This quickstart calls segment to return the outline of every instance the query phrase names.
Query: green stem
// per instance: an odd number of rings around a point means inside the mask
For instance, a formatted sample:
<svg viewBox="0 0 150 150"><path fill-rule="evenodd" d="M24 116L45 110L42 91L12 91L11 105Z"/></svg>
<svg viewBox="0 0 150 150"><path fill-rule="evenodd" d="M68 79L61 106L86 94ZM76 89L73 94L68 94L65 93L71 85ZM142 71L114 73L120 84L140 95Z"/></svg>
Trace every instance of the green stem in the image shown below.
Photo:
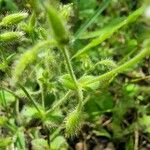
<svg viewBox="0 0 150 150"><path fill-rule="evenodd" d="M18 117L19 115L19 100L17 98L15 101L15 112Z"/></svg>
<svg viewBox="0 0 150 150"><path fill-rule="evenodd" d="M77 89L79 99L79 103L77 107L77 109L81 111L81 110L83 107L83 92L81 87L78 87L78 91Z"/></svg>
<svg viewBox="0 0 150 150"><path fill-rule="evenodd" d="M61 48L65 58L68 71L73 81L75 86L76 86L79 100L79 102L82 106L83 95L82 90L79 86L75 75L73 70L69 56L68 51L65 47L63 47Z"/></svg>
<svg viewBox="0 0 150 150"><path fill-rule="evenodd" d="M42 94L41 92L42 98L42 105L45 110L45 100L44 91L44 87L42 85Z"/></svg>
<svg viewBox="0 0 150 150"><path fill-rule="evenodd" d="M5 96L4 90L2 90L1 93L3 102L3 106L4 106L7 112L8 112L7 103Z"/></svg>
<svg viewBox="0 0 150 150"><path fill-rule="evenodd" d="M43 114L39 107L38 108L38 104L33 100L35 99L32 99L32 98L28 92L22 85L18 83L19 86L23 91L29 99L33 104L34 106L41 115Z"/></svg>
<svg viewBox="0 0 150 150"><path fill-rule="evenodd" d="M105 80L113 76L126 70L135 64L136 64L142 59L146 56L150 54L150 48L146 48L144 49L138 54L133 58L127 62L120 66L114 69L113 70L106 73L100 76L96 77L96 78L85 83L85 85L86 85L96 82Z"/></svg>
<svg viewBox="0 0 150 150"><path fill-rule="evenodd" d="M40 83L40 87L41 95L41 103L44 110L45 110L45 90L46 90L44 86L44 83Z"/></svg>
<svg viewBox="0 0 150 150"><path fill-rule="evenodd" d="M130 82L134 83L132 82L138 82L139 81L148 79L149 80L150 79L150 75L143 77L131 80Z"/></svg>
<svg viewBox="0 0 150 150"><path fill-rule="evenodd" d="M70 75L76 87L78 87L78 85L77 80L72 67L69 56L67 49L64 47L61 48L65 58L67 68Z"/></svg>

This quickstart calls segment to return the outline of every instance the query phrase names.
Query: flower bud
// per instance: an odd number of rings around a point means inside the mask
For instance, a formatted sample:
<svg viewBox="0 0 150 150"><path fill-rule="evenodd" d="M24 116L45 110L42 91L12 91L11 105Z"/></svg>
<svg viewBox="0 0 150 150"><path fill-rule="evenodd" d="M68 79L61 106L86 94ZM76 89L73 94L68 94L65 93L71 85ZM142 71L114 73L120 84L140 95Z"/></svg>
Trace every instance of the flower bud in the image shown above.
<svg viewBox="0 0 150 150"><path fill-rule="evenodd" d="M21 38L24 34L23 32L6 32L1 34L0 35L0 42L10 42Z"/></svg>
<svg viewBox="0 0 150 150"><path fill-rule="evenodd" d="M66 135L69 137L76 135L78 133L81 126L82 113L81 110L77 109L73 110L75 111L68 113L70 114L66 117L65 122L66 120L65 125L66 131Z"/></svg>
<svg viewBox="0 0 150 150"><path fill-rule="evenodd" d="M29 13L24 12L20 12L20 13L11 14L3 18L0 24L0 25L5 26L10 26L15 25L19 23L26 18L27 18L28 14Z"/></svg>
<svg viewBox="0 0 150 150"><path fill-rule="evenodd" d="M49 20L51 25L51 27L53 31L54 36L58 43L61 44L67 44L69 39L68 36L67 32L66 31L65 27L62 20L58 14L58 12L51 6L50 6L46 7L46 8L48 15Z"/></svg>

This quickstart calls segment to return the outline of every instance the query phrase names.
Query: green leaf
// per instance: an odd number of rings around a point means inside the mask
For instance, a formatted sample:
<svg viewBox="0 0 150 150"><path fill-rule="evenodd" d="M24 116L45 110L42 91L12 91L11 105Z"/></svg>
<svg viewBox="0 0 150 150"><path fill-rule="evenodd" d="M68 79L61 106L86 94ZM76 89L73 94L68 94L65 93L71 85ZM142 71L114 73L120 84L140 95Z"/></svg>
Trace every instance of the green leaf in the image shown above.
<svg viewBox="0 0 150 150"><path fill-rule="evenodd" d="M15 97L10 93L6 91L1 92L3 91L1 89L0 92L0 105L3 105L4 103L4 98L6 100L7 104L8 105L15 101Z"/></svg>
<svg viewBox="0 0 150 150"><path fill-rule="evenodd" d="M16 140L17 144L17 147L22 150L25 150L26 149L25 144L25 136L23 130L22 129L18 131L17 136L17 142Z"/></svg>
<svg viewBox="0 0 150 150"><path fill-rule="evenodd" d="M83 84L95 78L94 76L88 75L87 76L83 76L79 79L79 83L82 88L96 90L99 86L99 82L92 83L87 85Z"/></svg>
<svg viewBox="0 0 150 150"><path fill-rule="evenodd" d="M4 138L0 138L0 148L5 148L11 144L12 142L12 138L11 137L8 137Z"/></svg>
<svg viewBox="0 0 150 150"><path fill-rule="evenodd" d="M113 100L113 99L110 93L106 92L108 93L102 94L100 94L97 98L95 102L97 103L97 104L101 109L101 110L105 111L113 108L114 105Z"/></svg>
<svg viewBox="0 0 150 150"><path fill-rule="evenodd" d="M90 71L94 70L98 65L106 66L108 69L112 69L116 67L117 66L115 62L113 60L109 59L103 59L105 60L98 61L94 66L90 68Z"/></svg>
<svg viewBox="0 0 150 150"><path fill-rule="evenodd" d="M114 19L101 29L100 29L96 31L87 32L83 34L80 38L81 39L85 39L94 38L99 36L100 37L104 35L109 32L111 32L112 29L117 25L122 22L125 18L124 17L122 18L118 18Z"/></svg>
<svg viewBox="0 0 150 150"><path fill-rule="evenodd" d="M94 130L93 133L97 136L101 136L109 138L111 138L111 136L109 132L108 133L105 129L101 129L99 130Z"/></svg>
<svg viewBox="0 0 150 150"><path fill-rule="evenodd" d="M47 114L46 115L43 121L44 121L45 124L50 127L54 127L57 126L63 121L64 117L62 114L62 113L60 109L57 110Z"/></svg>
<svg viewBox="0 0 150 150"><path fill-rule="evenodd" d="M128 141L127 141L125 146L125 150L133 150L134 148L134 142L132 137L130 137Z"/></svg>
<svg viewBox="0 0 150 150"><path fill-rule="evenodd" d="M76 88L76 87L70 75L68 74L66 74L64 75L59 78L59 80L63 86L64 86L69 89L75 90Z"/></svg>
<svg viewBox="0 0 150 150"><path fill-rule="evenodd" d="M64 137L62 136L57 136L51 143L51 150L67 150L68 148L67 142L66 141Z"/></svg>
<svg viewBox="0 0 150 150"><path fill-rule="evenodd" d="M7 118L3 116L0 116L0 127L4 126L6 124L7 120Z"/></svg>
<svg viewBox="0 0 150 150"><path fill-rule="evenodd" d="M16 11L20 10L19 9L15 2L13 1L15 0L5 0L7 9L11 11L11 12Z"/></svg>
<svg viewBox="0 0 150 150"><path fill-rule="evenodd" d="M50 149L48 145L47 141L41 138L37 139L32 140L31 145L32 143L32 150L49 150Z"/></svg>
<svg viewBox="0 0 150 150"><path fill-rule="evenodd" d="M114 106L113 98L111 94L110 93L105 91L106 92L96 94L92 96L86 104L85 107L86 113L87 111L89 115L92 115L89 117L93 116L91 117L96 116L102 114L104 112L106 112L112 110Z"/></svg>
<svg viewBox="0 0 150 150"><path fill-rule="evenodd" d="M37 115L37 109L35 107L31 106L24 106L24 107L21 112L21 116L22 115L27 118L30 119L34 116L35 116L36 113Z"/></svg>
<svg viewBox="0 0 150 150"><path fill-rule="evenodd" d="M139 119L139 123L143 128L145 132L150 133L150 116L146 115L143 116L143 117Z"/></svg>

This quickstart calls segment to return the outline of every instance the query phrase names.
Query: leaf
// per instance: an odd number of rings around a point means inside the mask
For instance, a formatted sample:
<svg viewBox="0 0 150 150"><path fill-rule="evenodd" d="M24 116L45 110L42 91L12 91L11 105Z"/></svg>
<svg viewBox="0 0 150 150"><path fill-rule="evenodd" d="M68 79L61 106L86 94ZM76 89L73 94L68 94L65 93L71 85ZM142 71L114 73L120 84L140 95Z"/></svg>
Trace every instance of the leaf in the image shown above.
<svg viewBox="0 0 150 150"><path fill-rule="evenodd" d="M109 138L111 138L111 136L109 132L108 133L105 129L101 129L99 130L94 130L93 133L97 136L101 136Z"/></svg>
<svg viewBox="0 0 150 150"><path fill-rule="evenodd" d="M150 133L150 116L146 115L143 116L143 117L139 119L139 123L143 128L145 132Z"/></svg>
<svg viewBox="0 0 150 150"><path fill-rule="evenodd" d="M92 48L100 44L105 40L111 36L113 36L111 35L120 29L120 28L136 20L137 18L138 17L143 13L144 9L144 7L142 7L138 9L130 15L124 20L113 27L111 27L113 28L101 36L92 40L91 42L82 49L77 52L72 58L72 59L76 57L78 57L84 53L85 53Z"/></svg>
<svg viewBox="0 0 150 150"><path fill-rule="evenodd" d="M95 102L96 102L99 107L100 107L102 111L105 111L113 108L114 105L113 100L113 99L110 93L106 92L108 93L102 94L101 94L98 96L97 97Z"/></svg>
<svg viewBox="0 0 150 150"><path fill-rule="evenodd" d="M84 83L88 82L88 81L93 79L96 77L89 75L85 76L83 76L79 79L79 83L82 88L96 90L99 86L99 82L97 82L86 85Z"/></svg>
<svg viewBox="0 0 150 150"><path fill-rule="evenodd" d="M57 110L46 114L46 115L44 119L44 122L47 126L52 127L57 126L62 122L64 117L60 109Z"/></svg>
<svg viewBox="0 0 150 150"><path fill-rule="evenodd" d="M26 149L25 144L25 136L23 130L19 130L17 134L17 142L16 140L17 144L17 147L22 150L25 150Z"/></svg>
<svg viewBox="0 0 150 150"><path fill-rule="evenodd" d="M6 124L7 120L7 118L3 116L0 116L0 127L4 126Z"/></svg>
<svg viewBox="0 0 150 150"><path fill-rule="evenodd" d="M115 68L117 66L115 62L113 60L109 59L103 59L105 60L98 61L90 70L90 71L94 69L95 69L96 66L101 65L105 66L109 69Z"/></svg>
<svg viewBox="0 0 150 150"><path fill-rule="evenodd" d="M63 150L64 148L64 150L68 149L68 146L66 141L64 137L62 136L57 136L51 143L51 150Z"/></svg>
<svg viewBox="0 0 150 150"><path fill-rule="evenodd" d="M125 146L125 150L133 150L134 148L134 142L132 137L130 137L128 141L127 141Z"/></svg>
<svg viewBox="0 0 150 150"><path fill-rule="evenodd" d="M0 90L0 104L1 106L4 102L4 98L6 100L7 104L8 105L15 101L15 97L11 94L9 92L5 91L2 92L2 90Z"/></svg>
<svg viewBox="0 0 150 150"><path fill-rule="evenodd" d="M49 150L50 149L48 145L47 141L41 138L36 139L32 140L31 145L32 143L32 150Z"/></svg>
<svg viewBox="0 0 150 150"><path fill-rule="evenodd" d="M7 9L11 11L11 12L16 11L20 10L19 9L15 2L13 1L15 0L5 0L6 5Z"/></svg>
<svg viewBox="0 0 150 150"><path fill-rule="evenodd" d="M35 107L31 106L24 106L24 107L21 112L21 116L22 115L27 118L30 119L34 116L35 116L36 113L37 115L37 109Z"/></svg>
<svg viewBox="0 0 150 150"><path fill-rule="evenodd" d="M11 144L12 142L12 138L11 137L8 137L4 138L0 138L0 148L5 148Z"/></svg>
<svg viewBox="0 0 150 150"><path fill-rule="evenodd" d="M76 88L76 87L70 75L68 74L66 74L64 75L59 78L59 80L63 86L64 86L69 89L75 90Z"/></svg>
<svg viewBox="0 0 150 150"><path fill-rule="evenodd" d="M96 31L87 32L80 37L80 39L85 39L94 38L99 36L100 37L111 31L112 29L113 28L118 24L122 22L125 18L123 16L122 18L118 18L114 19L101 29Z"/></svg>
<svg viewBox="0 0 150 150"><path fill-rule="evenodd" d="M114 106L113 98L111 94L108 92L102 92L104 93L99 93L92 96L86 104L85 107L86 112L93 117L94 116L96 116L103 113L104 112L106 112L112 110Z"/></svg>

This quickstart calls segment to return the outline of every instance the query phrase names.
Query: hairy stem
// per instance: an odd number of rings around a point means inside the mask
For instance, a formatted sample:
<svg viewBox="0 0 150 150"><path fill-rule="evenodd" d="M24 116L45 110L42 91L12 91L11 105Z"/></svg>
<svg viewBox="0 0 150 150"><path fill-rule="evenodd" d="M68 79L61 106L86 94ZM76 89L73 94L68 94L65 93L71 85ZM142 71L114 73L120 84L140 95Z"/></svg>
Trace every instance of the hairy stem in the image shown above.
<svg viewBox="0 0 150 150"><path fill-rule="evenodd" d="M45 88L42 82L41 84L41 88L40 86L41 90L41 100L42 106L44 109L45 111Z"/></svg>
<svg viewBox="0 0 150 150"><path fill-rule="evenodd" d="M106 73L100 76L96 77L96 78L85 83L85 85L86 85L100 81L106 80L107 79L113 76L126 70L132 66L136 64L142 59L146 56L150 54L150 47L149 49L148 47L144 49L138 54L130 60L122 65L114 69L113 70Z"/></svg>
<svg viewBox="0 0 150 150"><path fill-rule="evenodd" d="M73 70L69 56L68 51L65 47L63 47L61 48L64 55L64 57L66 61L66 65L69 73L73 81L75 86L76 86L79 100L79 104L82 105L83 95L82 90L79 86L75 75Z"/></svg>
<svg viewBox="0 0 150 150"><path fill-rule="evenodd" d="M139 140L139 134L138 130L135 130L134 133L135 138L134 136L135 140L134 145L134 150L138 150Z"/></svg>
<svg viewBox="0 0 150 150"><path fill-rule="evenodd" d="M61 48L65 58L67 68L70 75L76 87L78 87L78 85L77 80L72 67L69 56L68 51L67 49L63 47L64 48Z"/></svg>
<svg viewBox="0 0 150 150"><path fill-rule="evenodd" d="M41 115L43 114L38 105L34 100L33 98L32 100L32 98L26 89L20 84L18 84L19 86L29 99L33 104L34 106Z"/></svg>

